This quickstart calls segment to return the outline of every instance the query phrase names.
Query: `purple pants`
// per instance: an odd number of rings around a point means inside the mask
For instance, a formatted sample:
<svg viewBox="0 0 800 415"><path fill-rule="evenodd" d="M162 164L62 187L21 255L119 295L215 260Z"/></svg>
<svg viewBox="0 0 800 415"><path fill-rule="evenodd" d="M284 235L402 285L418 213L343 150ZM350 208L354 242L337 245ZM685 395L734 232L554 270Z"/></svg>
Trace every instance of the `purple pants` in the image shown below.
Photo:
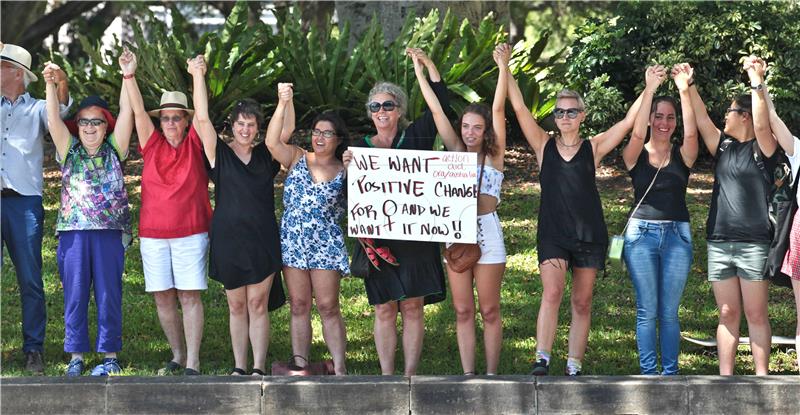
<svg viewBox="0 0 800 415"><path fill-rule="evenodd" d="M120 230L87 230L83 231L60 231L58 240L57 261L64 292L64 312L65 328L64 351L70 353L91 352L88 329L88 312L90 289L93 285L97 310L97 322L98 330L95 345L96 352L119 352L122 347L122 275L124 268L124 253Z"/></svg>

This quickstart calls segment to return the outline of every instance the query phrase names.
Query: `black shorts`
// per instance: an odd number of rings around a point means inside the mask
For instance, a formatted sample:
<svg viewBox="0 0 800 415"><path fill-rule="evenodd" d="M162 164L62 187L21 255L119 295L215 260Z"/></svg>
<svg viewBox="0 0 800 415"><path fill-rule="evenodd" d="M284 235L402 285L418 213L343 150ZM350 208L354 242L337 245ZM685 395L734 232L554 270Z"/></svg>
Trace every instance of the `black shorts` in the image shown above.
<svg viewBox="0 0 800 415"><path fill-rule="evenodd" d="M581 268L594 268L600 270L604 269L608 244L604 243L591 243L579 241L573 241L567 242L563 241L543 240L538 242L538 256L540 265L548 260L555 259L562 259L567 261L569 270L574 267Z"/></svg>

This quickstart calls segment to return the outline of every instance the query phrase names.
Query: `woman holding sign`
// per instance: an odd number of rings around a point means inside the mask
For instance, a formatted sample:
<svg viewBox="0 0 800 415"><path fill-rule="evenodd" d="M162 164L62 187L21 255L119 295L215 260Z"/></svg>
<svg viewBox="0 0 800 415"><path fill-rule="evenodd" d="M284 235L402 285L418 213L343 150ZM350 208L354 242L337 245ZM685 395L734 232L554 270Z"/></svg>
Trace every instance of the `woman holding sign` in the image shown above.
<svg viewBox="0 0 800 415"><path fill-rule="evenodd" d="M395 351L397 343L397 312L401 313L403 320L404 375L410 376L415 374L420 356L424 334L423 306L445 300L444 272L438 243L394 240L375 240L375 246L389 249L396 259L397 266L387 265L378 270L372 269L364 282L370 304L375 305L375 320L374 333L382 374L387 375L394 374ZM414 53L428 71L431 86L437 99L435 103L426 97L429 108L420 118L409 124L404 118L407 107L407 96L399 86L386 82L381 82L375 85L370 92L367 104L367 113L374 123L377 132L353 143L358 147L422 150L432 150L439 121L435 121L434 112L442 113L448 102L446 88L433 62L419 50ZM346 167L352 159L352 152L346 151L343 158ZM423 70L415 71L420 83L426 82ZM455 148L457 141L445 139L445 145L449 148Z"/></svg>
<svg viewBox="0 0 800 415"><path fill-rule="evenodd" d="M565 288L567 271L571 268L573 280L571 299L572 317L569 338L569 353L565 374L573 376L581 374L582 362L588 339L591 315L592 293L597 270L604 267L608 238L600 199L595 180L595 171L603 157L620 144L623 138L632 128L642 100L641 95L628 111L624 119L606 131L586 140L581 138L580 127L586 116L583 100L577 92L566 90L559 92L553 113L559 133L553 138L537 124L523 98L516 81L509 76L509 96L523 133L536 154L540 169L541 203L538 220L537 243L540 273L543 286L543 293L537 321L537 350L532 375L548 375L551 350L558 322L558 312Z"/></svg>
<svg viewBox="0 0 800 415"><path fill-rule="evenodd" d="M322 321L323 335L332 357L336 375L346 375L345 363L346 333L339 305L340 277L350 273L343 233L339 223L344 213L345 191L345 172L341 157L348 143L348 136L344 122L332 112L321 113L312 121L311 140L312 152L307 152L297 146L288 144L294 125L294 114L292 85L280 83L278 87L279 101L267 131L266 141L271 153L289 172L284 183L284 213L281 224L281 243L284 274L290 297L292 347L296 366L305 367L309 358L312 331L310 310L314 299Z"/></svg>
<svg viewBox="0 0 800 415"><path fill-rule="evenodd" d="M497 373L502 342L502 326L500 308L500 288L505 269L506 255L502 231L496 209L500 201L500 189L502 184L505 148L505 103L509 73L508 66L511 50L508 44L499 44L492 55L500 70L492 108L482 104L471 104L466 107L458 123L459 130L453 129L443 112L435 111L440 134L446 141L457 143L450 150L478 153L480 185L477 208L478 212L477 240L481 250L481 257L471 269L458 273L448 264L448 275L456 316L456 329L462 367L465 375L475 375L475 302L473 288L473 279L477 288L480 313L484 324L484 341L486 360L486 375L493 375ZM421 91L429 102L435 101L436 96L424 77L420 82ZM412 50L410 54L417 72L421 72L424 54L417 50Z"/></svg>

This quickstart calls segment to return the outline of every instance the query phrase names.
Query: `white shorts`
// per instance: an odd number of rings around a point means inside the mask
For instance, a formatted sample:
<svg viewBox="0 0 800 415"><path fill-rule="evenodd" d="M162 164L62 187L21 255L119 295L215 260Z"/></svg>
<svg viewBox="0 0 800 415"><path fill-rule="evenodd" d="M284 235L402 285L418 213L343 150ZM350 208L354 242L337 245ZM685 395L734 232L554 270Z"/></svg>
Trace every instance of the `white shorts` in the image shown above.
<svg viewBox="0 0 800 415"><path fill-rule="evenodd" d="M481 248L482 255L478 262L480 264L495 264L506 263L506 252L501 224L496 211L490 213L478 216L478 230L477 241Z"/></svg>
<svg viewBox="0 0 800 415"><path fill-rule="evenodd" d="M174 288L181 290L207 290L207 267L209 238L206 232L185 237L168 239L140 237L140 244L141 255L145 279L145 292L165 291Z"/></svg>

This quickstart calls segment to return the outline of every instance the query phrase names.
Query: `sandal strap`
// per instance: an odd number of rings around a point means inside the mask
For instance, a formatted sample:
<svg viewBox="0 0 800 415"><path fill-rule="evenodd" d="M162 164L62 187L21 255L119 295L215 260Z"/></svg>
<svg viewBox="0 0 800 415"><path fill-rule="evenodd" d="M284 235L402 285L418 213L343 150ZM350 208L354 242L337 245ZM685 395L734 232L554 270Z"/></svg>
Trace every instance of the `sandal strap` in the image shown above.
<svg viewBox="0 0 800 415"><path fill-rule="evenodd" d="M247 375L247 372L244 370L240 368L235 368L237 367L233 368L230 374L231 375Z"/></svg>

